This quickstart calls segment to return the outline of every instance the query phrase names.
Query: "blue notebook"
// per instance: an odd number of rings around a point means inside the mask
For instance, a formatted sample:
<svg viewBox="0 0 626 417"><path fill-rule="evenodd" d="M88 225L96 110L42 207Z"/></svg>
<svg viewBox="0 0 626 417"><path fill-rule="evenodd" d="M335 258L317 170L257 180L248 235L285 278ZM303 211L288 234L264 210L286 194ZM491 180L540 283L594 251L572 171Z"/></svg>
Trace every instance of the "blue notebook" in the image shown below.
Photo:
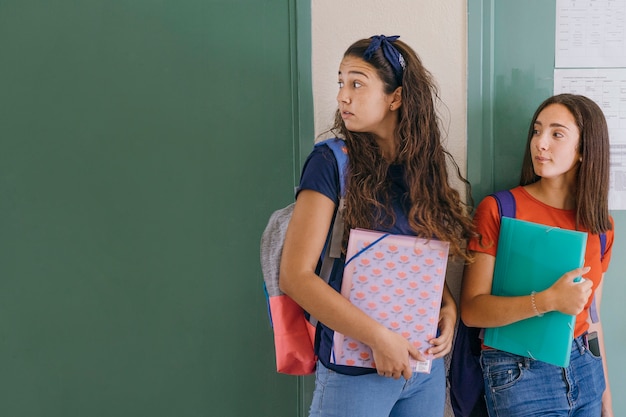
<svg viewBox="0 0 626 417"><path fill-rule="evenodd" d="M507 217L502 217L492 288L492 295L511 296L529 295L533 291L539 292L548 288L561 277L564 273L583 266L588 233L558 228ZM562 367L569 366L571 346L575 321L574 316L554 311L545 314L541 317L534 317L504 326L485 329L485 345L494 348L539 360Z"/></svg>

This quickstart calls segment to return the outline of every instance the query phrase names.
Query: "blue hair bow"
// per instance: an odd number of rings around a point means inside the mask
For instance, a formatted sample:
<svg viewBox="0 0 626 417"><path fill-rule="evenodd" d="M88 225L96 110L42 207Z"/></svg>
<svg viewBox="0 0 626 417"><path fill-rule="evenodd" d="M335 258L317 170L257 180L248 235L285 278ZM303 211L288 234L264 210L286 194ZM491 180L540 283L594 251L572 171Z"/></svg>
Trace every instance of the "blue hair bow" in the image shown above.
<svg viewBox="0 0 626 417"><path fill-rule="evenodd" d="M371 42L363 56L366 61L369 61L374 53L381 47L385 57L392 67L398 85L402 85L402 80L403 72L406 66L404 58L397 49L393 46L392 42L396 41L400 36L393 36L387 37L383 34L378 36L371 36Z"/></svg>

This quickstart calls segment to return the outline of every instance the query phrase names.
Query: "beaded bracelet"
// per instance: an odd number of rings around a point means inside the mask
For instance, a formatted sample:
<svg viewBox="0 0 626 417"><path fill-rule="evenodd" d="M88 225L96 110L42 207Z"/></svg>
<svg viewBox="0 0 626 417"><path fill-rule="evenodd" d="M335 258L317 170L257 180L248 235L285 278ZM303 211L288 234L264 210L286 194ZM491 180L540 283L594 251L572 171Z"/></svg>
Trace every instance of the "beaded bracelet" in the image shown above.
<svg viewBox="0 0 626 417"><path fill-rule="evenodd" d="M535 313L535 316L540 317L541 317L545 314L539 312L535 302L535 298L536 292L532 290L531 295L530 293L532 307Z"/></svg>

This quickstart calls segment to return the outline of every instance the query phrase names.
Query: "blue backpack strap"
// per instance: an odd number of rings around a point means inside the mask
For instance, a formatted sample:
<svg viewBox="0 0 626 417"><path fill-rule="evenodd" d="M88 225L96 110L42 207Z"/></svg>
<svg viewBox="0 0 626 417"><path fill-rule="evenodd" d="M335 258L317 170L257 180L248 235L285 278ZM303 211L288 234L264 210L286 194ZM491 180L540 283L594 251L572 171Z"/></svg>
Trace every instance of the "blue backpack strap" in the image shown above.
<svg viewBox="0 0 626 417"><path fill-rule="evenodd" d="M592 300L592 302L589 308L589 312L590 318L592 323L596 323L599 322L599 317L596 304L596 298L594 293L594 296Z"/></svg>
<svg viewBox="0 0 626 417"><path fill-rule="evenodd" d="M340 190L339 202L329 238L326 244L328 250L324 249L322 257L322 262L320 266L319 275L324 281L329 282L330 276L336 259L340 259L342 254L342 248L344 229L344 222L343 213L345 205L344 197L345 193L345 175L348 162L348 157L344 140L336 138L332 138L316 143L315 146L328 146L334 154L338 169ZM315 321L311 320L312 324Z"/></svg>
<svg viewBox="0 0 626 417"><path fill-rule="evenodd" d="M345 173L348 160L346 145L344 140L337 138L330 138L315 145L326 145L332 150L336 160L339 174L340 196L337 210L337 214L334 219L328 255L333 259L338 259L341 257L344 229L343 213L345 206Z"/></svg>
<svg viewBox="0 0 626 417"><path fill-rule="evenodd" d="M321 263L318 274L326 283L328 283L336 260L341 259L344 228L344 220L343 213L345 206L344 195L345 197L345 175L348 162L348 157L345 142L337 137L315 143L315 147L326 145L332 150L337 164L339 179L340 193L340 197L335 217L333 221L332 228L321 257ZM313 316L309 316L309 321L312 325L316 326L318 322Z"/></svg>
<svg viewBox="0 0 626 417"><path fill-rule="evenodd" d="M596 300L595 295L589 309L590 318L592 323L596 323L599 322L599 316L596 304ZM601 249L601 261L603 260L606 250L606 234L602 232L599 236Z"/></svg>
<svg viewBox="0 0 626 417"><path fill-rule="evenodd" d="M315 146L319 146L326 145L332 150L336 160L339 174L340 192L340 197L343 197L345 194L345 172L348 161L348 157L346 149L345 141L341 139L337 138L332 138L316 143Z"/></svg>
<svg viewBox="0 0 626 417"><path fill-rule="evenodd" d="M601 261L603 260L605 255L606 249L606 235L605 233L601 233L599 236L600 240L601 250Z"/></svg>
<svg viewBox="0 0 626 417"><path fill-rule="evenodd" d="M499 217L505 217L516 218L516 204L515 199L513 195L510 190L501 190L490 195L497 201L498 207Z"/></svg>

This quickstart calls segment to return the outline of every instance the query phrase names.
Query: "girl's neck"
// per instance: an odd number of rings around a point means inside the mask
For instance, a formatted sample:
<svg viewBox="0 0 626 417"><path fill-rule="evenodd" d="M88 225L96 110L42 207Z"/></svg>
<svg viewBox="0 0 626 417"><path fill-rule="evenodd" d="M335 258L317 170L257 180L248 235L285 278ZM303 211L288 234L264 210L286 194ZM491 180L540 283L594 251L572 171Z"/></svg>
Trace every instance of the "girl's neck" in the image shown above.
<svg viewBox="0 0 626 417"><path fill-rule="evenodd" d="M375 135L375 140L377 143L383 157L386 161L390 163L394 162L397 156L397 144L393 136L384 138L379 136Z"/></svg>
<svg viewBox="0 0 626 417"><path fill-rule="evenodd" d="M557 183L542 178L538 181L530 185L524 186L525 190L532 196L546 205L559 209L570 210L574 209L576 205L575 194L572 186L561 182Z"/></svg>
<svg viewBox="0 0 626 417"><path fill-rule="evenodd" d="M382 155L385 160L390 163L394 162L396 159L398 151L398 142L396 138L399 116L399 112L389 112L387 116L374 131L371 132L380 149Z"/></svg>

